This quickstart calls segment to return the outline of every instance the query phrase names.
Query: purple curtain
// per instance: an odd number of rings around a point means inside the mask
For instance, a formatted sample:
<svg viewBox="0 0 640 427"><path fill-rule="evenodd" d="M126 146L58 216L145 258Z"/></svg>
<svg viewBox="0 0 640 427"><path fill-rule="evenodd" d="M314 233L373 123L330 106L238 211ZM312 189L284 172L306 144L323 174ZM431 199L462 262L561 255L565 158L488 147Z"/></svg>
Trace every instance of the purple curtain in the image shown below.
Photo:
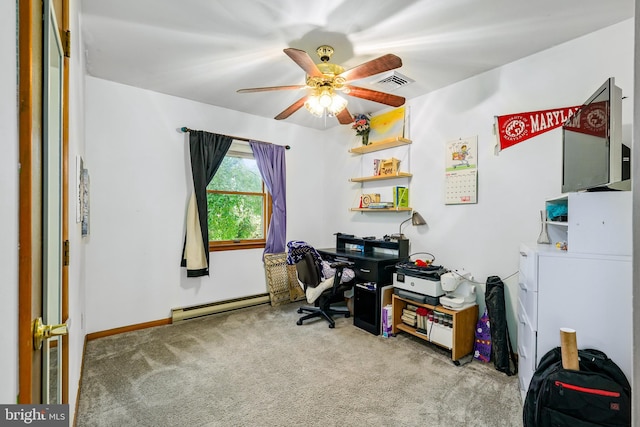
<svg viewBox="0 0 640 427"><path fill-rule="evenodd" d="M281 253L285 252L286 228L286 178L285 147L279 145L254 141L249 141L251 147L263 180L268 190L272 197L272 214L268 231L267 236L264 254L277 253Z"/></svg>

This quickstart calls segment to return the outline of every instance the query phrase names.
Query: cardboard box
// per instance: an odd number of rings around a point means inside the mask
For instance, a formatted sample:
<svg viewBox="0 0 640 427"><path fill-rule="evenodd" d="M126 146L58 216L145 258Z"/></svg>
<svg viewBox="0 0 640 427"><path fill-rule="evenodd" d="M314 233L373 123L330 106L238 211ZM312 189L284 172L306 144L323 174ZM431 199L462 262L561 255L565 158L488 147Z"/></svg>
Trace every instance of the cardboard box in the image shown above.
<svg viewBox="0 0 640 427"><path fill-rule="evenodd" d="M368 207L371 203L379 203L380 201L380 194L376 193L371 193L373 194L362 194L361 197L361 207L366 208L364 207Z"/></svg>
<svg viewBox="0 0 640 427"><path fill-rule="evenodd" d="M393 316L392 305L390 304L382 307L382 337L389 337L393 335L392 333L393 329L392 327L393 321Z"/></svg>
<svg viewBox="0 0 640 427"><path fill-rule="evenodd" d="M397 175L399 171L400 160L395 158L386 159L381 161L380 166L380 175Z"/></svg>

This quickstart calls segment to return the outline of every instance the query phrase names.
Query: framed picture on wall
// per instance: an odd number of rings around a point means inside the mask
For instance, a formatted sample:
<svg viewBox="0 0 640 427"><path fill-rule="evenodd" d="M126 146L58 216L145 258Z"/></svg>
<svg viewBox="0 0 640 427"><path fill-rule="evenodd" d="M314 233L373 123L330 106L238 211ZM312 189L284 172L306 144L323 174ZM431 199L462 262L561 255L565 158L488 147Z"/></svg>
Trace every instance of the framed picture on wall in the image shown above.
<svg viewBox="0 0 640 427"><path fill-rule="evenodd" d="M382 142L404 137L405 135L405 107L403 106L377 115L372 117L370 121L370 126L369 143Z"/></svg>
<svg viewBox="0 0 640 427"><path fill-rule="evenodd" d="M84 167L83 160L82 156L77 155L76 158L76 211L76 223L80 223L82 219L82 171Z"/></svg>
<svg viewBox="0 0 640 427"><path fill-rule="evenodd" d="M82 237L85 237L89 235L90 203L90 186L89 173L87 169L83 168L81 171L80 183L81 191L81 223Z"/></svg>

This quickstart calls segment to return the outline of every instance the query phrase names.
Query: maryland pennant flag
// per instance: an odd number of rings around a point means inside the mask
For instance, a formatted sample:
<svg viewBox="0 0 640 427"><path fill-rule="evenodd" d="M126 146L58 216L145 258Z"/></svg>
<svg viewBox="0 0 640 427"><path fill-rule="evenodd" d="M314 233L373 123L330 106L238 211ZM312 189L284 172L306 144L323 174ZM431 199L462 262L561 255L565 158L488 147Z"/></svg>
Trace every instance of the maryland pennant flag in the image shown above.
<svg viewBox="0 0 640 427"><path fill-rule="evenodd" d="M576 111L582 106L573 106L558 109L534 111L501 116L496 116L496 133L498 140L500 150L510 147L523 141L561 126L566 120L573 116Z"/></svg>
<svg viewBox="0 0 640 427"><path fill-rule="evenodd" d="M583 107L568 120L565 125L565 128L574 132L588 134L600 138L606 138L607 134L609 119L609 101L600 101L588 104Z"/></svg>

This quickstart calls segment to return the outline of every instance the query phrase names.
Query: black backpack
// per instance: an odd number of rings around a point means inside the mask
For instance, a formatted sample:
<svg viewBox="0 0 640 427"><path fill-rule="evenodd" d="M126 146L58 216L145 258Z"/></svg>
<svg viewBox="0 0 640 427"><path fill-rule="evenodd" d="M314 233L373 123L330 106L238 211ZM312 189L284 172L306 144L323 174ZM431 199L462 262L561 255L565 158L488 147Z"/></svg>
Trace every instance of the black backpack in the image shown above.
<svg viewBox="0 0 640 427"><path fill-rule="evenodd" d="M605 353L594 349L578 350L579 364L580 371L567 370L562 367L561 347L557 347L544 354L531 380L524 403L523 412L524 427L540 427L549 426L560 427L631 426L631 387L623 372Z"/></svg>

